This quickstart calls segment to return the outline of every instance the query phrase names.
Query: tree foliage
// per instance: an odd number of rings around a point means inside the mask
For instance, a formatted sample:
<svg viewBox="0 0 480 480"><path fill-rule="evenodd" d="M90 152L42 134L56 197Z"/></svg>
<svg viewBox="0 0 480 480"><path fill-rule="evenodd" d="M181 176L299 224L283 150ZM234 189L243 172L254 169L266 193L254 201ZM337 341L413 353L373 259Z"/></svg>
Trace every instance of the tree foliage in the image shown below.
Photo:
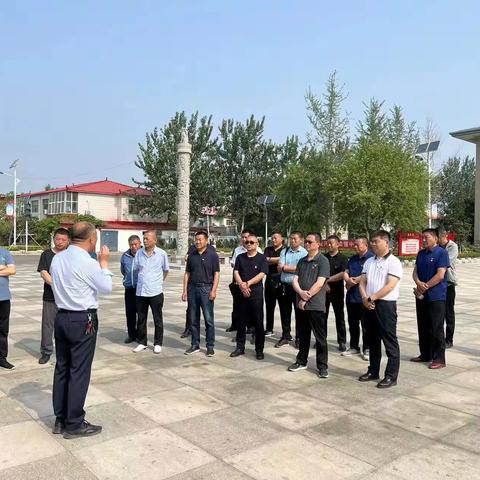
<svg viewBox="0 0 480 480"><path fill-rule="evenodd" d="M457 237L460 243L473 242L474 211L475 197L475 170L476 168L475 159L467 156L463 159L457 157L449 158L439 171L434 180L434 198L438 204L439 213L444 217L442 221L446 229L457 232Z"/></svg>
<svg viewBox="0 0 480 480"><path fill-rule="evenodd" d="M400 148L387 142L368 143L361 142L335 171L331 186L338 214L343 223L348 226L351 234L368 234L377 229L388 227L394 229L418 229L423 226L426 218L425 210L428 180L427 170L424 163L416 161L411 155Z"/></svg>
<svg viewBox="0 0 480 480"><path fill-rule="evenodd" d="M222 189L218 182L223 178L218 173L220 167L217 161L216 150L216 140L212 138L213 127L212 122L212 117L201 116L196 111L188 120L185 112L177 112L173 118L161 129L156 128L150 133L146 133L145 145L139 144L140 153L137 157L136 166L140 168L145 176L144 180L134 180L138 186L148 189L151 193L152 197L137 197L136 200L141 214L156 216L165 216L166 220L170 221L174 218L176 210L177 170L177 146L180 142L182 128L187 127L189 141L192 146L191 169L190 204L192 214L198 214L203 206L216 206L222 203Z"/></svg>

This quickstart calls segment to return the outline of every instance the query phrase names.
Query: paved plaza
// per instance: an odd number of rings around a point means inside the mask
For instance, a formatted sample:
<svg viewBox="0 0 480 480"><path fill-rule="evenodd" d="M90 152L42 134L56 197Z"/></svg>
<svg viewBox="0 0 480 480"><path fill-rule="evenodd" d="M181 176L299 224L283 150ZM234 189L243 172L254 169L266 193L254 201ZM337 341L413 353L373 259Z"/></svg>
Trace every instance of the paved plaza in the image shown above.
<svg viewBox="0 0 480 480"><path fill-rule="evenodd" d="M38 365L42 283L36 271L38 255L18 258L17 275L10 280L13 294L9 360L16 365L15 371L0 371L0 479L139 479L202 480L401 479L480 479L480 291L479 287L480 264L461 264L458 268L461 284L457 291L457 328L454 348L447 351L447 368L431 372L425 364L414 364L407 360L418 353L411 266L406 268L401 288L398 331L402 357L398 387L379 391L373 382L362 384L355 379L366 370L368 364L359 357L342 357L337 350L333 314L329 320L329 379L321 380L316 374L313 349L308 370L292 373L286 370L297 354L293 347L274 348L281 322L276 317L276 337L266 339L265 361L256 361L253 346L248 343L245 357L228 358L234 346L225 330L230 320L231 300L228 287L232 269L224 266L216 306L216 356L208 359L204 352L187 357L182 353L190 343L178 337L184 326L185 304L180 301L182 272L174 269L168 277L164 315L166 331L163 353L155 356L151 349L135 355L125 340L123 296L117 256L113 260L115 274L113 295L101 298L99 334L87 404L87 420L103 425L102 435L69 441L50 433L53 422L51 399L54 359L46 365ZM149 319L149 339L154 330Z"/></svg>

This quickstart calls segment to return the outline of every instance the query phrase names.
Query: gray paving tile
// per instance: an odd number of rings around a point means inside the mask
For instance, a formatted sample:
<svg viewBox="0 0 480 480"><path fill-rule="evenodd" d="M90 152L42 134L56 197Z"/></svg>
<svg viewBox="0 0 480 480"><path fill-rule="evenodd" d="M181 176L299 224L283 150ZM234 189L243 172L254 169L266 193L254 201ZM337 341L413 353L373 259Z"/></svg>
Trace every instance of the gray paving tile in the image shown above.
<svg viewBox="0 0 480 480"><path fill-rule="evenodd" d="M226 409L168 425L169 429L199 446L213 455L221 458L253 448L264 444L270 440L285 435L285 430L279 426L252 415L239 406Z"/></svg>
<svg viewBox="0 0 480 480"><path fill-rule="evenodd" d="M0 428L0 439L2 439L2 446L0 449L0 471L12 467L24 464L48 457L54 456L64 451L63 447L52 438L42 427L32 420L24 422L11 424Z"/></svg>
<svg viewBox="0 0 480 480"><path fill-rule="evenodd" d="M21 479L36 480L43 480L47 479L54 480L94 480L97 478L83 465L69 453L62 453L57 455L4 470L0 470L0 480L17 480Z"/></svg>
<svg viewBox="0 0 480 480"><path fill-rule="evenodd" d="M31 420L31 418L28 414L22 407L20 403L10 398L4 397L0 399L0 427L15 423Z"/></svg>
<svg viewBox="0 0 480 480"><path fill-rule="evenodd" d="M206 465L169 478L169 480L247 480L252 480L252 477L248 476L231 466L221 461L216 461Z"/></svg>
<svg viewBox="0 0 480 480"><path fill-rule="evenodd" d="M476 420L450 433L443 438L443 441L447 443L462 449L468 450L478 454L480 451L480 419L476 419Z"/></svg>
<svg viewBox="0 0 480 480"><path fill-rule="evenodd" d="M74 455L85 465L101 480L113 479L124 480L142 480L146 478L153 478L161 480L206 464L216 460L212 456L171 432L162 428L158 428L151 430L137 433L110 440L102 443L100 448L96 445L91 446L74 451Z"/></svg>
<svg viewBox="0 0 480 480"><path fill-rule="evenodd" d="M256 479L261 480L269 480L276 478L284 480L309 479L325 480L334 478L339 479L351 478L373 470L373 466L322 444L316 444L299 435L286 435L279 439L226 458L225 461Z"/></svg>

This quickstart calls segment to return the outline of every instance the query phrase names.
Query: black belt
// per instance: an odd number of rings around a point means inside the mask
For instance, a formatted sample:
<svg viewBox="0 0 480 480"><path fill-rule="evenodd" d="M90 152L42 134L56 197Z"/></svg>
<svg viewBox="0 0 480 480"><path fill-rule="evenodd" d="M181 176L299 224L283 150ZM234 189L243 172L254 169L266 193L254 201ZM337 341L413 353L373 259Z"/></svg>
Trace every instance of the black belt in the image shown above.
<svg viewBox="0 0 480 480"><path fill-rule="evenodd" d="M64 309L63 308L59 308L58 311L60 313L97 313L97 309L89 309L77 311Z"/></svg>
<svg viewBox="0 0 480 480"><path fill-rule="evenodd" d="M193 283L190 285L198 287L203 286L211 286L214 284L212 283L199 282L197 283Z"/></svg>

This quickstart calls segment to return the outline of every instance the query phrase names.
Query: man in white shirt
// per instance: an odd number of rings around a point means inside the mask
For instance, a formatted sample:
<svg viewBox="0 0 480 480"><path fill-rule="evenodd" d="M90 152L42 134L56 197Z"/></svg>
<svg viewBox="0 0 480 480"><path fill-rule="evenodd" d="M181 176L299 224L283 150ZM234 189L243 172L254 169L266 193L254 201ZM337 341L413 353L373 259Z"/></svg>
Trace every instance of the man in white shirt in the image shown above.
<svg viewBox="0 0 480 480"><path fill-rule="evenodd" d="M162 311L164 302L163 285L169 271L169 263L167 254L164 250L156 246L157 240L157 236L155 231L148 231L144 233L143 240L144 248L139 250L135 256L134 269L138 271L138 278L136 290L137 308L137 339L139 344L133 350L136 354L147 349L147 325L148 307L152 310L155 328L154 331L154 353L157 354L161 353L163 342L163 315Z"/></svg>
<svg viewBox="0 0 480 480"><path fill-rule="evenodd" d="M390 251L390 234L383 230L379 230L371 236L371 247L375 256L368 259L363 267L359 288L363 304L366 309L365 317L367 333L370 344L370 362L368 370L365 374L359 377L359 381L364 382L379 379L379 374L382 352L381 342L383 341L388 359L384 379L377 383L377 388L388 388L397 384L397 380L400 362L400 351L396 332L397 320L397 309L396 302L399 296L399 283L403 274L401 263Z"/></svg>
<svg viewBox="0 0 480 480"><path fill-rule="evenodd" d="M102 427L88 423L85 419L84 405L90 380L91 368L95 349L98 326L97 310L98 306L97 293L108 294L112 289L112 274L108 269L109 250L107 246L102 247L98 256L98 262L90 257L89 252L95 251L97 236L95 227L87 222L79 222L71 228L71 246L55 255L51 263L50 272L53 292L58 311L55 321L56 360L53 387L53 405L56 418L52 433L57 434L63 433L64 439L69 439L94 435L101 432Z"/></svg>

